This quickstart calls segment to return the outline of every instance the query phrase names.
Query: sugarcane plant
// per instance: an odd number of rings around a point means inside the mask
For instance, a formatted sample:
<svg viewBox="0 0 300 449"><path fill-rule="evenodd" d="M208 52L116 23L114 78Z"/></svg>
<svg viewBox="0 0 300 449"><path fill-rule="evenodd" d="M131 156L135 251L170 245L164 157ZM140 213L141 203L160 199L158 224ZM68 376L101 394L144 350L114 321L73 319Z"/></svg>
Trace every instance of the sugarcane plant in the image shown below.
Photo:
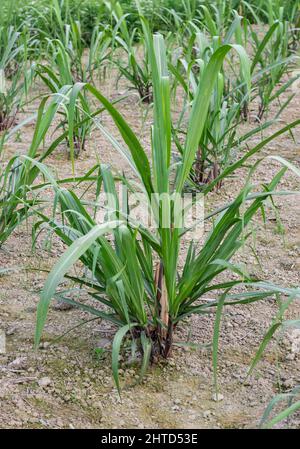
<svg viewBox="0 0 300 449"><path fill-rule="evenodd" d="M27 62L27 50L29 42L26 30L22 32L16 31L14 26L7 27L0 27L0 132L8 129L16 123L17 115L21 108L32 80L32 72L31 68L26 66Z"/></svg>
<svg viewBox="0 0 300 449"><path fill-rule="evenodd" d="M66 85L58 92L56 96L44 97L39 107L36 117L35 131L29 148L26 155L15 154L4 166L0 176L0 246L6 241L19 224L32 214L34 206L39 206L40 202L38 196L38 192L43 189L44 184L38 183L37 180L43 172L43 162L68 138L73 143L73 135L77 128L84 125L88 121L102 112L103 108L93 111L92 115L84 118L82 122L74 123L75 119L73 115L72 126L72 133L70 137L69 130L63 132L47 146L43 146L40 153L40 149L49 130L50 130L54 120L61 110L64 110L69 103L70 97L74 96L74 89L78 92L78 88Z"/></svg>
<svg viewBox="0 0 300 449"><path fill-rule="evenodd" d="M259 51L261 44L255 32L251 33L257 50L256 55L260 53L259 57L254 60L252 69L254 73L256 63L259 63L263 72L258 78L257 89L259 100L259 106L257 114L257 120L261 121L263 115L267 113L272 102L276 100L280 101L280 97L297 78L291 77L286 80L284 78L291 70L290 68L295 56L290 54L289 47L289 22L283 19L283 7L281 13L281 18L271 26L269 34L264 38L269 40L263 52ZM289 99L284 103L285 108L293 96L292 94ZM281 84L279 89L276 87Z"/></svg>
<svg viewBox="0 0 300 449"><path fill-rule="evenodd" d="M299 75L289 76L297 59L295 52L291 50L290 46L291 28L291 23L284 19L284 8L280 6L277 20L271 20L266 31L261 25L253 27L245 18L240 22L235 31L235 41L241 45L246 45L251 42L253 54L251 66L251 74L252 84L251 97L244 103L243 114L243 118L247 121L250 117L250 103L258 102L257 112L255 112L255 120L261 122L264 115L268 114L271 105L277 101L279 106L275 116L278 117L294 96L293 92L282 104L281 98L288 89L297 79Z"/></svg>
<svg viewBox="0 0 300 449"><path fill-rule="evenodd" d="M4 243L18 225L28 216L30 207L35 203L35 199L30 194L33 183L39 174L39 170L36 165L32 165L29 160L20 155L14 155L7 163L0 175L0 246ZM53 144L39 156L38 150L48 130L57 111L64 100L62 95L60 98L54 98L46 107L47 97L41 103L37 116L35 132L29 149L27 155L33 161L37 156L41 163L55 148L57 144ZM57 143L62 140L59 137Z"/></svg>
<svg viewBox="0 0 300 449"><path fill-rule="evenodd" d="M249 149L249 139L257 134L261 133L276 121L280 113L292 98L293 94L273 118L260 124L247 132L241 134L239 126L242 121L248 117L250 100L253 99L253 91L256 87L256 82L253 78L254 69L267 42L277 25L268 34L251 64L244 49L247 39L247 22L241 26L244 19L235 12L234 18L224 39L227 44L232 40L239 42L238 51L240 63L236 70L236 59L227 57L227 65L218 75L218 79L213 91L205 125L187 184L187 188L203 189L205 185L217 177L238 158L241 148ZM211 39L194 25L187 44L173 63L169 62L169 68L173 75L175 80L173 88L176 96L177 89L180 85L186 96L183 111L180 115L176 125L172 128L175 135L175 141L179 154L179 160L183 152L180 135L185 133L185 111L193 99L205 67L216 49L221 46L221 36L215 36ZM282 93L297 79L298 74L283 85L276 95L278 96ZM216 187L221 187L221 180Z"/></svg>
<svg viewBox="0 0 300 449"><path fill-rule="evenodd" d="M246 53L242 46L237 46L236 49L240 59L240 70L237 75L230 70L231 61L227 59L229 63L227 68L219 72L217 81L212 94L208 113L196 156L188 181L195 187L200 189L218 176L234 159L240 146L247 143L248 139L270 125L271 121L240 136L237 128L241 121L241 112L247 103L251 88L250 62ZM214 53L222 45L220 36L214 36L211 40L195 26L194 31L191 35L187 46L180 57L173 64L169 62L169 68L173 75L177 85L180 85L186 95L187 99L184 109L193 101L199 83L201 83L205 67ZM180 134L184 133L184 110L173 131L176 135L175 142L180 155L184 152L180 139ZM241 18L237 14L225 39L226 43L229 42ZM221 180L217 187L221 187ZM235 89L238 84L239 89Z"/></svg>
<svg viewBox="0 0 300 449"><path fill-rule="evenodd" d="M299 293L297 294L285 291L285 299L282 299L282 295L278 292L277 297L278 310L264 336L254 357L249 370L249 375L253 371L258 363L261 359L270 341L275 338L279 344L284 334L300 328L300 321L299 317L295 319L287 319L286 315L289 308L299 297L300 292L298 288ZM288 418L293 414L300 410L300 386L297 385L288 392L281 392L272 398L265 410L260 422L260 427L265 428L272 428L277 424ZM286 405L282 407L278 409L280 403ZM274 410L278 410L275 414Z"/></svg>
<svg viewBox="0 0 300 449"><path fill-rule="evenodd" d="M110 52L110 45L112 40L110 26L101 27L100 25L96 25L93 29L90 42L87 49L82 32L80 21L71 20L69 24L65 24L65 31L63 43L70 60L70 66L73 77L74 80L80 82L93 82L95 72L99 71L103 68L105 61L109 58Z"/></svg>
<svg viewBox="0 0 300 449"><path fill-rule="evenodd" d="M201 4L199 8L201 12L201 23L205 28L211 37L221 35L224 39L232 23L232 17L236 12L236 10L239 6L239 1L233 0L227 1L229 2L217 1L215 3L209 2L203 2L206 4Z"/></svg>
<svg viewBox="0 0 300 449"><path fill-rule="evenodd" d="M71 59L69 53L65 48L62 42L58 40L53 40L48 42L52 56L50 64L37 64L36 69L36 74L44 83L53 95L60 96L67 86L69 86L68 92L76 82L73 72ZM72 140L66 139L69 149L69 154L72 161L80 154L80 151L85 149L86 141L90 133L92 124L91 120L85 120L85 118L90 117L92 113L90 104L86 92L81 92L79 88L79 94L76 100L78 107L74 109L69 102L63 102L65 107L59 111L61 118L58 127L66 131L69 129L70 115L74 113L72 119L75 123L80 125L76 127L76 131L72 135Z"/></svg>
<svg viewBox="0 0 300 449"><path fill-rule="evenodd" d="M231 263L230 259L244 243L246 237L245 228L274 191L287 168L283 168L260 193L251 193L252 187L249 181L232 203L210 214L216 220L203 246L197 241L190 244L183 266L179 263L187 230L183 218L186 208L180 206L185 183L189 175L205 125L213 91L225 57L234 47L228 44L221 46L215 51L205 68L192 103L181 163L172 164L171 151L173 138L170 102L170 80L167 65L166 51L162 35L156 34L153 38L146 21L141 18L152 72L154 120L151 132L152 154L151 165L145 150L137 136L114 106L96 89L88 84L84 86L103 106L111 116L128 150L98 121L96 125L131 166L136 179L132 182L123 175L115 176L108 166L102 165L97 185L97 195L102 184L107 200L107 207L104 221L98 222L99 203L95 201L94 210L91 214L91 202L78 197L72 190L62 189L52 180L56 198L55 206L60 205L62 219L49 217L39 210L39 224L46 223L68 247L51 271L47 279L38 304L35 344L39 345L46 322L50 300L57 295L62 299L116 325L118 329L114 338L112 352L112 366L116 386L120 387L118 371L120 349L124 338L129 333L134 348L138 347L143 355L142 375L150 362L160 357L168 358L172 352L175 331L179 322L194 313L201 313L224 304L243 304L259 300L273 293L272 287L267 291L260 289L243 270ZM142 194L142 202L153 218L155 225L152 230L131 215L132 207L127 193L119 199L117 188L120 183L126 185L127 191ZM63 291L56 292L57 287L65 276L87 290L96 302L95 307L66 297ZM299 124L299 120L284 128L255 147L239 161L229 167L206 187L206 194L224 177L243 165L250 156L256 153L270 140ZM210 291L226 291L241 283L252 288L244 294L232 295L228 300L222 294L222 300L209 302L203 301L203 295ZM80 276L67 273L78 260L84 264L86 275ZM218 274L230 269L237 274L237 279L223 282L218 279Z"/></svg>
<svg viewBox="0 0 300 449"><path fill-rule="evenodd" d="M120 57L114 59L114 63L116 64L121 75L129 81L132 88L137 91L142 102L151 103L152 99L151 71L147 49L147 46L144 45L144 37L142 31L136 27L130 33L126 22L127 14L124 14L121 6L118 1L114 4L109 6L113 18L116 23L114 30L114 41L125 54L125 58L124 62ZM137 47L136 42L140 43Z"/></svg>
<svg viewBox="0 0 300 449"><path fill-rule="evenodd" d="M276 396L272 398L264 412L263 416L260 422L260 428L273 428L279 423L290 418L290 416L296 413L300 410L300 385L297 385L289 392L277 394ZM279 404L282 404L281 408L283 408L274 414L274 409L278 409ZM271 417L272 413L275 416Z"/></svg>

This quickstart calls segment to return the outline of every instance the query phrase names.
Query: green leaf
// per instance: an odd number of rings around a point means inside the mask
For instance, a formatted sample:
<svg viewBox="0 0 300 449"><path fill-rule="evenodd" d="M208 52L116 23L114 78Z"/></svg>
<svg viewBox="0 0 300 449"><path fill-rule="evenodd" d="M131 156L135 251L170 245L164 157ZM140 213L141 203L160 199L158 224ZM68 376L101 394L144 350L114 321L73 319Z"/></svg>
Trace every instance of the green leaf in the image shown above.
<svg viewBox="0 0 300 449"><path fill-rule="evenodd" d="M133 327L137 327L139 325L136 323L130 323L120 328L116 333L114 337L112 349L112 368L114 379L120 396L119 368L119 358L121 346L123 340L125 336Z"/></svg>
<svg viewBox="0 0 300 449"><path fill-rule="evenodd" d="M253 360L250 366L249 370L247 374L247 378L251 374L258 362L261 358L264 351L266 347L276 331L281 325L281 322L277 322L271 326L265 335L261 343Z"/></svg>
<svg viewBox="0 0 300 449"><path fill-rule="evenodd" d="M216 394L218 394L218 381L217 377L218 363L218 354L219 342L220 326L223 309L225 298L226 300L226 293L225 293L219 298L218 302L215 321L214 327L213 338L213 366L214 386Z"/></svg>
<svg viewBox="0 0 300 449"><path fill-rule="evenodd" d="M114 227L118 225L118 222L111 222L101 225L97 225L92 228L89 233L75 241L60 258L51 271L47 279L41 295L37 310L37 316L35 338L35 346L38 347L46 320L50 301L54 295L58 284L63 280L64 276L70 268L87 250L95 241L100 236L107 232L111 232Z"/></svg>

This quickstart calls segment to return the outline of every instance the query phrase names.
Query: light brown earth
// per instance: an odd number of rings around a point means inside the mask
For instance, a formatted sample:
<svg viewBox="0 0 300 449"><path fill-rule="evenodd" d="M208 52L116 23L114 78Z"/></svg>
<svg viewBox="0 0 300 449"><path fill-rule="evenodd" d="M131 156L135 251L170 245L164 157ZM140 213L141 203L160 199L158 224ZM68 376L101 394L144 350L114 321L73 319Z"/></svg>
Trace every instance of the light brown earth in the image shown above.
<svg viewBox="0 0 300 449"><path fill-rule="evenodd" d="M134 367L124 368L122 399L118 397L111 375L109 351L103 358L97 358L96 348L105 345L109 347L114 329L105 322L93 321L72 331L58 342L54 340L73 326L91 317L79 310L61 311L51 308L41 349L34 353L33 344L36 306L46 275L41 269L50 269L64 248L55 239L49 252L43 245L43 236L39 239L36 252L32 252L30 226L24 225L17 229L0 250L0 269L9 267L10 271L0 277L0 328L6 332L7 352L0 355L0 428L8 428L203 428L243 428L256 427L269 400L280 391L287 391L300 383L300 347L299 336L295 330L271 342L253 375L245 381L248 366L278 308L272 299L244 307L226 308L222 322L219 358L219 375L220 391L224 398L218 402L213 401L211 350L176 347L172 357L168 362L151 367L142 384L133 386L138 372ZM261 267L247 245L236 257L236 261L245 263L248 271L262 278L284 286L299 286L300 274L300 209L299 196L294 195L277 199L285 234L280 233L270 207L265 229L260 218L255 222L256 232L255 246ZM76 162L76 173L84 173L99 158L101 162L110 163L117 170L130 171L117 154L99 133L95 130L86 150ZM199 345L211 342L214 317L212 313L204 316L195 316L179 327L176 338L179 342L189 340ZM149 150L149 128L151 112L147 117L143 127L141 118L143 110L136 95L130 91L129 96L117 106L129 122L142 135L142 141ZM294 131L295 143L287 133L271 143L260 155L280 154L300 168L300 127ZM207 200L207 208L219 206L233 197L245 180L245 172L238 172L235 177L227 180L220 191L210 194ZM34 127L30 124L22 130L18 139L13 139L5 148L5 160L16 152L27 152ZM71 165L64 146L46 161L61 176L71 176ZM268 182L280 167L277 162L267 160L260 165L253 178L254 183ZM268 130L266 134L300 117L299 94L284 112L280 123ZM100 87L111 100L126 92L126 83L121 83L116 92L113 81ZM299 178L289 171L282 182L281 189L299 190ZM300 427L299 413L279 426ZM296 303L288 310L287 317L299 318L300 306ZM27 107L20 120L36 109L36 102ZM106 117L103 124L114 131L111 119ZM253 122L242 127L254 127ZM256 136L251 145L260 139Z"/></svg>

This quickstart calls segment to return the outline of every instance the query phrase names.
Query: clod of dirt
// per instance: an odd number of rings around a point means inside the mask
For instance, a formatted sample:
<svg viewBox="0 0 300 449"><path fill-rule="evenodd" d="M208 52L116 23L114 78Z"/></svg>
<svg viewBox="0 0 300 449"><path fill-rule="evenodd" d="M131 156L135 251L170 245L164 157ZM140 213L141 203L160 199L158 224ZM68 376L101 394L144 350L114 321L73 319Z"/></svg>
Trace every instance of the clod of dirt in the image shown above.
<svg viewBox="0 0 300 449"><path fill-rule="evenodd" d="M44 377L40 379L39 379L38 383L40 387L47 387L51 385L52 384L52 380L48 377Z"/></svg>
<svg viewBox="0 0 300 449"><path fill-rule="evenodd" d="M98 341L97 346L99 348L107 349L110 348L112 343L111 340L110 340L106 338L102 338Z"/></svg>
<svg viewBox="0 0 300 449"><path fill-rule="evenodd" d="M8 364L8 368L18 370L26 370L28 366L28 362L26 357L19 357L17 358Z"/></svg>
<svg viewBox="0 0 300 449"><path fill-rule="evenodd" d="M61 311L67 311L72 309L75 307L71 304L67 303L63 301L58 300L57 302L53 303L52 307L54 310Z"/></svg>
<svg viewBox="0 0 300 449"><path fill-rule="evenodd" d="M0 354L5 354L6 352L6 347L5 349L6 343L6 336L4 331L0 329Z"/></svg>
<svg viewBox="0 0 300 449"><path fill-rule="evenodd" d="M300 329L294 329L291 333L291 352L299 354L300 352Z"/></svg>
<svg viewBox="0 0 300 449"><path fill-rule="evenodd" d="M212 396L212 400L216 402L222 401L224 398L224 396L222 394L218 393L219 394L215 393Z"/></svg>

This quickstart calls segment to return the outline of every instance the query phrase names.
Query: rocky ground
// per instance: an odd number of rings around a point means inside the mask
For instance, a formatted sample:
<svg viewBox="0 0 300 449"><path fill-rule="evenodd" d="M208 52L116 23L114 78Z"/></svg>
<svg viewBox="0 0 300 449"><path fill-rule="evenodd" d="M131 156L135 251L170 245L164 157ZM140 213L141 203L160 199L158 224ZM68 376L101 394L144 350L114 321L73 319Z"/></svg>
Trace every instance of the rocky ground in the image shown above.
<svg viewBox="0 0 300 449"><path fill-rule="evenodd" d="M91 321L75 329L57 341L58 336L91 317L80 310L60 310L52 306L40 350L34 352L33 346L36 306L46 275L43 270L50 269L64 248L55 239L50 250L45 249L43 236L39 239L36 251L32 251L30 226L26 224L16 230L0 251L0 270L7 270L0 275L0 339L6 337L6 352L0 355L0 428L244 428L257 427L265 407L273 396L280 391L288 391L300 383L300 335L297 329L278 335L268 346L261 361L251 376L246 378L247 371L257 348L277 311L277 304L271 299L243 307L225 308L221 329L219 359L219 373L220 395L216 402L212 385L212 371L211 350L204 347L211 342L215 313L192 317L177 329L176 342L194 342L196 346L176 346L170 360L151 367L142 383L138 384L138 368L123 357L120 371L123 387L121 399L118 395L112 379L110 364L110 350L114 327L102 321ZM249 272L280 285L300 285L300 203L297 195L276 199L284 230L277 223L273 211L269 206L266 225L258 218L255 223L255 238L239 252L235 260L245 264ZM97 158L129 173L128 168L101 135L95 131L86 151L82 153L76 163L76 173L84 173ZM152 117L149 113L143 125L141 118L142 109L135 94L131 93L118 107L139 134L146 148L150 144L148 132ZM294 131L294 140L287 134L272 142L260 155L276 154L289 159L300 167L300 128ZM207 208L216 207L232 199L245 180L245 172L238 172L237 176L226 181L220 191L210 194L206 203ZM17 152L26 152L33 132L33 125L28 125L5 149L5 159ZM61 150L49 158L48 163L61 177L71 175L71 166L66 154L66 149L62 146ZM258 184L270 180L280 166L276 161L267 160L260 165L253 178L253 182ZM300 107L298 94L284 112L279 123L267 130L267 134L299 117ZM300 179L289 171L282 182L281 189L299 190ZM117 92L112 82L102 87L111 99L123 94L126 86L121 84ZM300 427L300 414L295 413L290 420L282 423L278 427ZM287 313L288 318L299 318L299 303L293 302ZM109 129L114 130L111 121L107 116L103 122ZM36 108L34 103L24 112L24 116ZM250 251L250 244L255 246L258 258ZM256 136L251 145L259 140L261 136ZM252 122L243 127L254 127Z"/></svg>

